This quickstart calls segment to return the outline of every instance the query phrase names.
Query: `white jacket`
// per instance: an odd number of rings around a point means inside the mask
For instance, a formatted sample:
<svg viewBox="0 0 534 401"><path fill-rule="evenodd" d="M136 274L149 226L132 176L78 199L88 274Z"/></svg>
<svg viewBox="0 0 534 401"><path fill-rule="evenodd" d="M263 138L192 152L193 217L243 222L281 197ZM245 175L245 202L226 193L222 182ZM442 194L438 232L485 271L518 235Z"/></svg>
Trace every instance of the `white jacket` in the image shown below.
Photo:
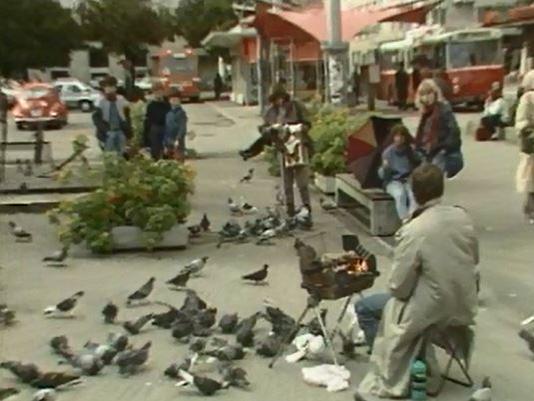
<svg viewBox="0 0 534 401"><path fill-rule="evenodd" d="M528 126L534 127L534 90L524 93L520 100L517 108L516 115L515 127L519 133L522 129Z"/></svg>
<svg viewBox="0 0 534 401"><path fill-rule="evenodd" d="M520 152L519 157L519 162L516 174L516 188L519 193L529 193L534 192L534 155ZM516 114L515 128L518 134L519 135L523 129L530 126L534 128L534 89L523 94L519 102Z"/></svg>

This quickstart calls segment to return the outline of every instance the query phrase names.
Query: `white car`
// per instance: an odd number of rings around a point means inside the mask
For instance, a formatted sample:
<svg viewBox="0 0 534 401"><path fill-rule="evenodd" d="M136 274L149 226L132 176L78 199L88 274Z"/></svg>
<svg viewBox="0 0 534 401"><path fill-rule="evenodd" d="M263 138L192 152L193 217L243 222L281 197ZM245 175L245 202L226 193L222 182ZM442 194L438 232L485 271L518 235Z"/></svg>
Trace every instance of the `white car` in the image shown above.
<svg viewBox="0 0 534 401"><path fill-rule="evenodd" d="M98 102L101 96L101 94L96 90L78 80L59 80L54 82L54 86L58 92L61 100L63 102L70 108L78 108L84 112L90 112Z"/></svg>

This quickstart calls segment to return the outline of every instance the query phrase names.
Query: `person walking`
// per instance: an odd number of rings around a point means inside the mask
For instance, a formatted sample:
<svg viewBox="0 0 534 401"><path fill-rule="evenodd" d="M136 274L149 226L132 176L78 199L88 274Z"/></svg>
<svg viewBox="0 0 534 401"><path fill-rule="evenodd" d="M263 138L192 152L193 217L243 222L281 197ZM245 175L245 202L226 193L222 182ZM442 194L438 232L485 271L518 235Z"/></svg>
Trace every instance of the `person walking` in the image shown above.
<svg viewBox="0 0 534 401"><path fill-rule="evenodd" d="M461 151L461 132L451 106L444 98L440 88L433 79L426 79L421 82L416 95L416 103L421 111L421 117L416 136L415 145L417 150L427 162L434 164L440 168L445 172L447 178L452 178L458 174L463 168L464 163Z"/></svg>
<svg viewBox="0 0 534 401"><path fill-rule="evenodd" d="M164 146L163 146L165 131L166 117L171 108L165 96L165 87L160 83L155 83L152 89L154 98L148 103L146 111L144 132L145 134L145 143L149 146L152 158L156 160L160 159L162 155Z"/></svg>
<svg viewBox="0 0 534 401"><path fill-rule="evenodd" d="M357 105L359 104L360 90L360 82L361 78L360 74L359 67L358 65L354 65L354 68L352 76L352 87L355 100L355 104Z"/></svg>
<svg viewBox="0 0 534 401"><path fill-rule="evenodd" d="M220 74L218 73L217 72L214 78L213 84L215 96L215 100L219 100L222 92L224 88L223 80Z"/></svg>
<svg viewBox="0 0 534 401"><path fill-rule="evenodd" d="M131 144L134 149L138 150L144 147L144 123L146 115L146 103L143 92L139 87L134 87L132 94L132 97L130 105L130 114L132 130L132 144Z"/></svg>
<svg viewBox="0 0 534 401"><path fill-rule="evenodd" d="M97 133L97 138L100 143L103 150L107 152L114 152L122 156L126 149L127 138L131 135L129 120L129 107L128 103L123 96L117 94L117 79L109 75L102 81L101 85L103 89L104 96L99 100L92 117Z"/></svg>
<svg viewBox="0 0 534 401"><path fill-rule="evenodd" d="M437 391L441 377L431 341L425 341L429 331L438 329L447 337L451 328L474 325L477 312L477 276L476 267L479 262L479 246L474 222L463 208L441 204L444 191L444 174L436 165L424 164L412 171L411 186L416 201L420 205L411 218L398 232L391 273L389 277L387 294L374 294L361 300L355 305L358 318L367 342L373 348L370 360L370 370L359 386L355 399L362 399L363 394L370 394L383 398L403 398L409 394L411 364L419 355L424 355L428 368L427 390L431 393ZM461 338L468 343L469 338Z"/></svg>
<svg viewBox="0 0 534 401"><path fill-rule="evenodd" d="M394 198L398 215L401 220L405 221L416 208L416 204L409 183L409 179L413 170L420 164L420 160L416 153L412 148L413 139L408 130L404 125L400 124L392 127L393 143L382 153L382 165L379 170L379 175L383 181L385 190Z"/></svg>
<svg viewBox="0 0 534 401"><path fill-rule="evenodd" d="M516 186L519 193L525 194L524 213L530 224L534 224L534 70L530 70L524 77L522 85L524 92L519 101L515 117L515 127L518 133L521 143L521 149L519 159L519 163L516 174Z"/></svg>
<svg viewBox="0 0 534 401"><path fill-rule="evenodd" d="M397 101L399 110L405 110L407 104L409 81L409 76L404 67L404 63L402 61L399 65L395 75L395 84L397 97Z"/></svg>
<svg viewBox="0 0 534 401"><path fill-rule="evenodd" d="M174 155L176 148L179 153L179 157L183 160L186 155L186 146L185 142L187 131L187 124L188 118L186 113L181 104L181 93L174 87L170 92L168 97L171 108L166 116L165 133L165 138L164 143L167 155Z"/></svg>

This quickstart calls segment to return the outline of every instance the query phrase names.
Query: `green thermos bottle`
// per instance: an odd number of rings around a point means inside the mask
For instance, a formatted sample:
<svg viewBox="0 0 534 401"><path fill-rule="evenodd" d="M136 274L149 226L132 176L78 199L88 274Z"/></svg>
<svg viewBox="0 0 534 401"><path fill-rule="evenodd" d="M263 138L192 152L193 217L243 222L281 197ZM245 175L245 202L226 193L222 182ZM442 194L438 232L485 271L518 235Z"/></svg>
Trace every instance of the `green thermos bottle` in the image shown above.
<svg viewBox="0 0 534 401"><path fill-rule="evenodd" d="M415 360L411 367L411 401L427 401L427 366L425 362L421 360Z"/></svg>

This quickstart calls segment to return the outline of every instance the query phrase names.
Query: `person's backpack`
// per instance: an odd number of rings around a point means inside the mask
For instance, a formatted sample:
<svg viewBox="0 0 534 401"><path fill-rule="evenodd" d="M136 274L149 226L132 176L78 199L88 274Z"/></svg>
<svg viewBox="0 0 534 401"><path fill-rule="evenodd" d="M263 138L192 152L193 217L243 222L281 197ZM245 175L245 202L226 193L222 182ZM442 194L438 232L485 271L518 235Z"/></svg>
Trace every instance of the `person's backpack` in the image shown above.
<svg viewBox="0 0 534 401"><path fill-rule="evenodd" d="M532 127L527 127L520 131L520 142L521 152L527 154L534 154L534 128Z"/></svg>

